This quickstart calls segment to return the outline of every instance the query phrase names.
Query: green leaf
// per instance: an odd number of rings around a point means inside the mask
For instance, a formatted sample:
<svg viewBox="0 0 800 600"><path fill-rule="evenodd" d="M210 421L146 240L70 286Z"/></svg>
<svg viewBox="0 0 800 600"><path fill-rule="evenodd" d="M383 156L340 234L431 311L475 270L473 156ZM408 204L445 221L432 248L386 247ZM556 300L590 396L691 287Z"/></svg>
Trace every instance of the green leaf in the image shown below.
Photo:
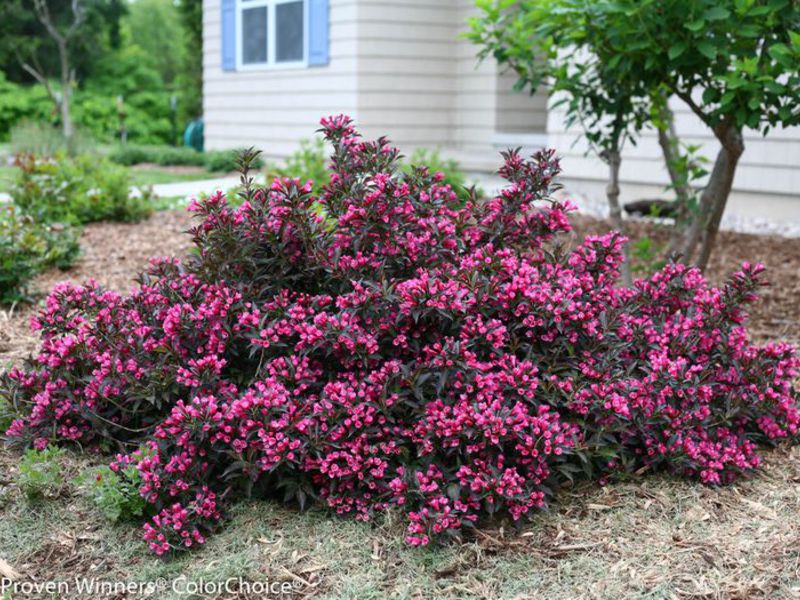
<svg viewBox="0 0 800 600"><path fill-rule="evenodd" d="M697 44L697 48L699 52L709 59L713 60L717 54L717 50L711 42L706 41L702 41Z"/></svg>
<svg viewBox="0 0 800 600"><path fill-rule="evenodd" d="M767 91L774 94L783 94L785 90L785 86L775 81L770 80L770 81L765 82L764 86Z"/></svg>
<svg viewBox="0 0 800 600"><path fill-rule="evenodd" d="M674 60L685 52L689 46L685 41L681 41L671 46L668 50L668 57L670 60Z"/></svg>
<svg viewBox="0 0 800 600"><path fill-rule="evenodd" d="M710 21L715 21L727 19L730 15L730 12L726 9L720 6L715 6L704 13L705 18Z"/></svg>
<svg viewBox="0 0 800 600"><path fill-rule="evenodd" d="M732 103L733 100L735 96L735 94L733 91L729 91L724 94L720 100L720 105L724 107Z"/></svg>
<svg viewBox="0 0 800 600"><path fill-rule="evenodd" d="M782 43L778 43L770 46L767 51L770 56L776 61L781 62L783 59L791 57L792 53L789 47Z"/></svg>
<svg viewBox="0 0 800 600"><path fill-rule="evenodd" d="M702 96L702 100L704 104L708 104L713 102L717 100L719 96L719 94L717 90L713 88L706 88L703 92Z"/></svg>
<svg viewBox="0 0 800 600"><path fill-rule="evenodd" d="M703 18L690 22L685 25L685 28L695 33L700 31L704 28L706 21Z"/></svg>

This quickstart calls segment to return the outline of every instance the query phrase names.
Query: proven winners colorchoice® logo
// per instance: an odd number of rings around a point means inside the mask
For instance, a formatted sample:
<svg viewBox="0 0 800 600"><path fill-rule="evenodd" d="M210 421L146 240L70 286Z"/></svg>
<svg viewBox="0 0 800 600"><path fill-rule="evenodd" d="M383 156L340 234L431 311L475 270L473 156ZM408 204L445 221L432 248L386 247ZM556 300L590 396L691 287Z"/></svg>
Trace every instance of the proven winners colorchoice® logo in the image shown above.
<svg viewBox="0 0 800 600"><path fill-rule="evenodd" d="M76 577L72 580L36 582L26 581L13 581L7 578L0 578L0 597L4 598L7 593L11 598L47 595L61 596L72 598L84 596L94 598L116 597L125 594L135 597L147 597L162 593L170 593L189 596L227 594L266 598L290 598L293 591L291 583L287 581L251 581L240 578L229 578L223 581L210 581L189 579L184 575L172 580L163 578L142 582L103 580L87 577Z"/></svg>

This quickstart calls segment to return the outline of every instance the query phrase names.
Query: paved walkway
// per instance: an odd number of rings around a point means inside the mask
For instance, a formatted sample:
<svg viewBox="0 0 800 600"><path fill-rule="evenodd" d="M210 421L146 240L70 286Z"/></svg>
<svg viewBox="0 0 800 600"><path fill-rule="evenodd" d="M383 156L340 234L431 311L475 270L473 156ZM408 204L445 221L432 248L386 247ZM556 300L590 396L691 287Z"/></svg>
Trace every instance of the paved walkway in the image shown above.
<svg viewBox="0 0 800 600"><path fill-rule="evenodd" d="M154 193L160 197L182 197L187 198L201 194L209 194L219 190L225 191L239 184L239 176L230 176L221 178L201 180L197 181L184 181L171 183L157 184L152 186ZM6 202L10 200L9 194L0 191L0 202ZM135 194L139 191L134 186L133 193Z"/></svg>
<svg viewBox="0 0 800 600"><path fill-rule="evenodd" d="M155 194L161 197L182 197L186 198L203 194L209 194L219 190L225 191L238 185L240 181L239 176L231 176L227 177L195 181L186 181L153 185L152 187Z"/></svg>

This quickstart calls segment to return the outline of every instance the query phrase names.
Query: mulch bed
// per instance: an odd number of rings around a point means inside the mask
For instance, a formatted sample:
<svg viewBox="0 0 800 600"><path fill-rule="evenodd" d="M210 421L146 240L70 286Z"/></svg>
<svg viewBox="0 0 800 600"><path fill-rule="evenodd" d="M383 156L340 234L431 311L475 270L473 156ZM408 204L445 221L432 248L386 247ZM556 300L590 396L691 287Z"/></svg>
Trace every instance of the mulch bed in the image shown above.
<svg viewBox="0 0 800 600"><path fill-rule="evenodd" d="M82 255L76 264L68 271L51 270L38 277L31 287L35 293L43 295L58 282L68 280L83 282L93 278L102 285L120 292L125 292L135 285L135 276L147 266L149 258L160 256L184 256L192 245L188 235L183 234L191 225L191 216L184 210L157 212L149 219L137 224L103 223L91 224L85 227L80 240ZM37 310L36 305L20 305L0 310L0 370L10 362L17 363L36 348L39 338L30 332L29 325L30 318Z"/></svg>
<svg viewBox="0 0 800 600"><path fill-rule="evenodd" d="M76 265L67 272L52 270L38 277L32 288L43 295L57 282L67 279L80 282L93 278L103 285L122 292L130 289L138 272L146 266L149 258L156 256L185 255L191 246L189 236L181 234L191 226L191 216L182 209L157 213L148 220L138 224L99 223L86 226L81 239L82 256ZM719 284L745 261L764 263L768 267L767 276L772 284L763 290L761 300L751 308L750 330L754 339L761 341L781 339L800 344L800 238L721 232L708 271L709 279ZM28 323L37 306L26 305L0 311L0 366L19 361L36 348L38 338L29 331ZM575 239L587 234L604 233L610 228L605 220L578 216L574 221L576 226ZM633 240L647 234L657 241L664 238L664 231L648 223L632 220L628 233Z"/></svg>

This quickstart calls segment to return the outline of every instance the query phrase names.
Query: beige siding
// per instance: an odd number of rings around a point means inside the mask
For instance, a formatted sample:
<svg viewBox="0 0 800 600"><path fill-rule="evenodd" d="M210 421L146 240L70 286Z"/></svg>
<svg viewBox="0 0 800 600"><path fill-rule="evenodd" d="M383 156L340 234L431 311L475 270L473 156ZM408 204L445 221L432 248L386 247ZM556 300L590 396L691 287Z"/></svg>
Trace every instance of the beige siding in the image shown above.
<svg viewBox="0 0 800 600"><path fill-rule="evenodd" d="M356 114L356 72L358 48L357 0L331 0L330 31L330 62L327 66L296 69L253 70L238 72L223 72L221 68L220 0L203 0L204 110L206 144L209 149L256 145L270 157L282 157L294 150L300 139L312 137L321 116L339 113Z"/></svg>
<svg viewBox="0 0 800 600"><path fill-rule="evenodd" d="M514 75L500 72L492 59L477 63L475 46L462 38L468 16L474 12L474 0L330 0L330 65L318 68L224 72L220 68L220 0L204 0L204 103L207 145L210 149L255 144L269 156L282 157L295 149L299 140L313 135L320 116L342 112L352 115L367 136L388 135L407 155L417 147L439 147L446 156L458 159L467 170L488 172L497 169L500 149L522 145L527 152L543 145L555 147L563 157L563 167L570 189L602 197L607 168L590 154L579 130L565 131L563 112L548 108L546 93L513 92ZM772 131L767 139L754 132L747 132L745 153L737 173L730 209L743 215L763 216L773 210L800 221L800 128ZM668 181L654 131L645 132L637 147L625 150L622 168L623 201L660 194ZM718 146L704 125L680 103L675 103L678 131L685 142L703 145L705 154L712 160Z"/></svg>
<svg viewBox="0 0 800 600"><path fill-rule="evenodd" d="M453 16L455 0L424 1L358 0L359 37L358 92L358 120L363 133L368 136L387 135L408 154L414 146L450 145L452 128L452 112L455 82L453 49L456 32Z"/></svg>
<svg viewBox="0 0 800 600"><path fill-rule="evenodd" d="M472 0L331 0L331 62L323 68L222 72L220 65L220 0L204 0L204 105L207 147L216 148L255 144L271 156L283 156L294 149L299 139L312 136L321 115L343 112L354 117L366 136L388 135L406 154L418 147L437 147L475 169L496 169L499 146L496 134L541 132L546 122L546 98L512 92L513 77L500 75L491 59L477 65L476 47L460 37L473 6Z"/></svg>

